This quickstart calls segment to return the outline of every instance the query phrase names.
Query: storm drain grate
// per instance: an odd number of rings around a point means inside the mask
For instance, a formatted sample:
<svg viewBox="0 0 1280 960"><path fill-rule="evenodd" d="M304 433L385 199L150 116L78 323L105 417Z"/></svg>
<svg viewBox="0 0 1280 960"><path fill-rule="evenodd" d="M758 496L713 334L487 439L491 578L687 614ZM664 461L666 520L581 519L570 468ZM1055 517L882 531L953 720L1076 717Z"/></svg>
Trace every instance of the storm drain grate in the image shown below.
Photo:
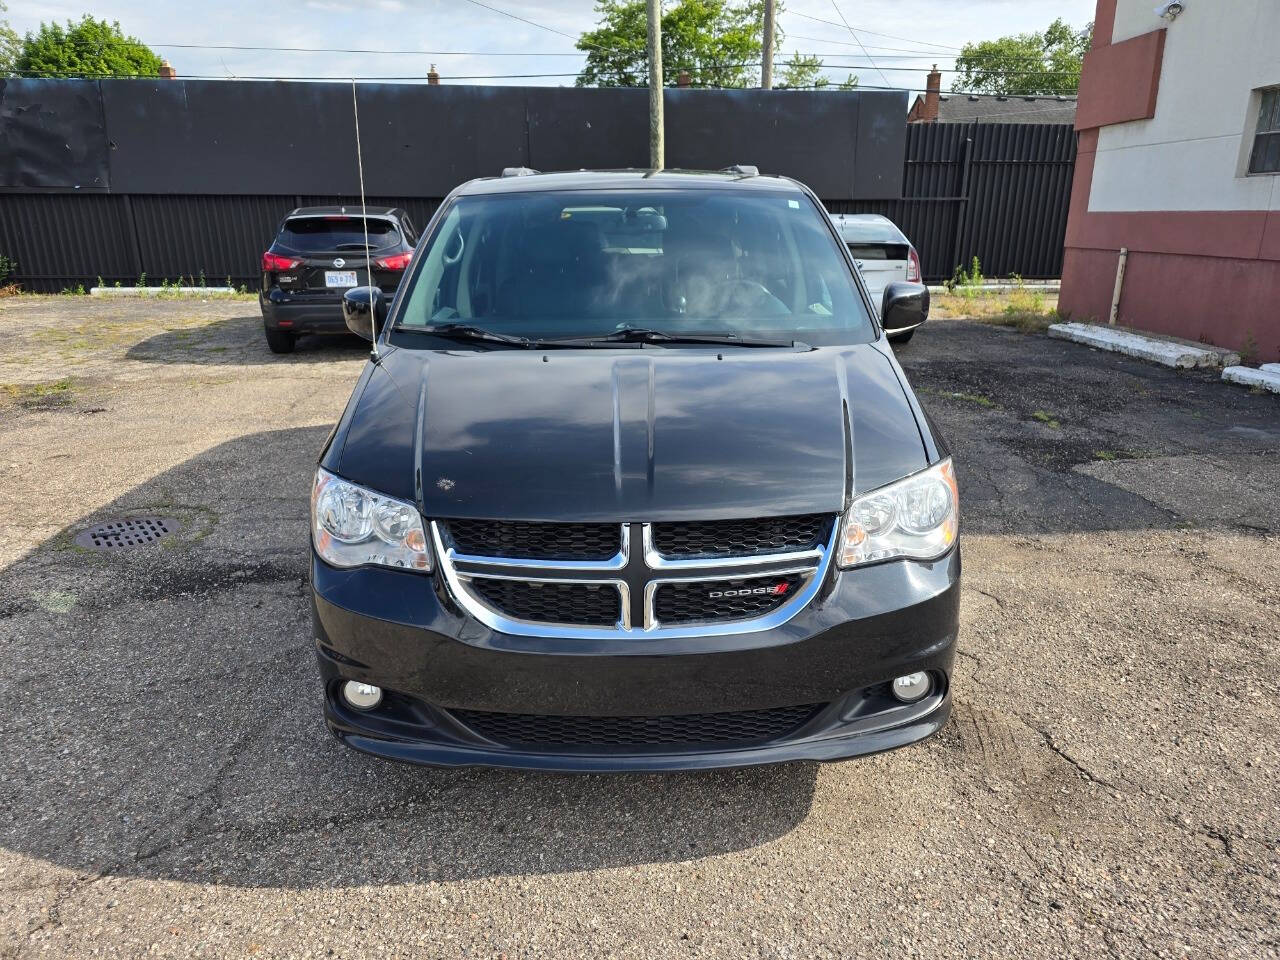
<svg viewBox="0 0 1280 960"><path fill-rule="evenodd" d="M134 517L99 523L79 533L75 538L77 546L104 551L113 551L143 546L156 542L180 530L180 523L172 518L158 517Z"/></svg>

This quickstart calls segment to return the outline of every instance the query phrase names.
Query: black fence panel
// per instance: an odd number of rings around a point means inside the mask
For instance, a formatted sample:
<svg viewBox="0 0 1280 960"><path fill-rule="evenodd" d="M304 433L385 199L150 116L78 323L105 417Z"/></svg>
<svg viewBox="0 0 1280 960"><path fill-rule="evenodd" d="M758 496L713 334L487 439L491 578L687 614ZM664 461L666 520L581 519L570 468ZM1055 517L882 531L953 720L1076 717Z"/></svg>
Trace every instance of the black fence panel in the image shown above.
<svg viewBox="0 0 1280 960"><path fill-rule="evenodd" d="M16 264L9 279L45 293L95 283L189 281L257 287L260 257L285 214L298 205L357 204L349 85L196 81L0 81L0 254ZM943 280L977 255L986 276L1058 277L1077 145L1071 125L953 124L905 125L905 99L897 93L677 90L669 93L667 137L669 165L707 168L737 161L792 175L814 187L832 212L875 212L893 219L917 246L927 280ZM371 84L357 87L371 205L403 207L421 230L455 182L523 162L547 168L643 165L643 91L441 87ZM39 159L64 132L81 131L74 157ZM305 98L298 111L279 110L279 97ZM296 120L280 131L280 116Z"/></svg>

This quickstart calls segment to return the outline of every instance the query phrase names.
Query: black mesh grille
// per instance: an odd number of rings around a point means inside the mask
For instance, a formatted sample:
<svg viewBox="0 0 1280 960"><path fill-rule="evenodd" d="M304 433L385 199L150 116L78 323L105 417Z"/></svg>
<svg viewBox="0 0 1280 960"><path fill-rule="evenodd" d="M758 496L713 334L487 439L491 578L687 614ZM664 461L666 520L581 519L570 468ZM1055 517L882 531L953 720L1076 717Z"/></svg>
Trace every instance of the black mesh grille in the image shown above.
<svg viewBox="0 0 1280 960"><path fill-rule="evenodd" d="M780 606L795 595L802 582L801 575L790 574L726 580L666 584L658 587L654 596L654 615L661 625L743 619L759 616Z"/></svg>
<svg viewBox="0 0 1280 960"><path fill-rule="evenodd" d="M456 519L446 522L458 553L482 556L521 559L560 560L608 560L620 551L621 536L618 524L559 523Z"/></svg>
<svg viewBox="0 0 1280 960"><path fill-rule="evenodd" d="M654 524L652 529L653 543L658 552L668 558L688 559L759 555L812 549L825 542L830 530L832 516L825 513L795 516L737 520L675 522Z"/></svg>
<svg viewBox="0 0 1280 960"><path fill-rule="evenodd" d="M620 596L615 586L568 583L545 583L487 578L475 578L470 581L470 588L492 607L507 617L524 620L565 624L612 627L618 622L620 615Z"/></svg>
<svg viewBox="0 0 1280 960"><path fill-rule="evenodd" d="M672 745L747 744L777 739L795 730L815 716L822 706L813 704L753 711L649 717L594 717L548 716L454 710L455 717L481 735L497 742L515 745L607 746L616 745Z"/></svg>

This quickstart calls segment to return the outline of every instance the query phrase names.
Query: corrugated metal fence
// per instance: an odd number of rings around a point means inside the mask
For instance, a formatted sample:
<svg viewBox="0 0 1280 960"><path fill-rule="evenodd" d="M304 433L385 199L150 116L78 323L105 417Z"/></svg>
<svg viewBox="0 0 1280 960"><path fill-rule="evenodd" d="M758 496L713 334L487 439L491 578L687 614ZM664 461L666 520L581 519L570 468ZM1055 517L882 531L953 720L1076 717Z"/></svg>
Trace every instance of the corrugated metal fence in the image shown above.
<svg viewBox="0 0 1280 960"><path fill-rule="evenodd" d="M1055 277L1060 274L1076 142L1070 125L939 124L908 126L902 200L826 199L831 212L880 212L898 223L919 249L927 280L944 280L976 254L987 276ZM186 278L255 287L259 278L258 262L282 215L295 206L323 203L359 203L351 196L88 194L39 192L0 192L0 254L17 263L10 279L31 290L51 292L99 282L132 285L144 274L148 282ZM441 201L439 197L369 197L370 204L405 207L420 229Z"/></svg>
<svg viewBox="0 0 1280 960"><path fill-rule="evenodd" d="M926 280L948 280L958 265L968 266L976 255L987 277L1019 275L1027 279L1057 278L1061 273L1065 232L1076 152L1076 137L1071 125L995 124L909 124L902 200L827 201L832 213L881 213L897 223L919 250Z"/></svg>

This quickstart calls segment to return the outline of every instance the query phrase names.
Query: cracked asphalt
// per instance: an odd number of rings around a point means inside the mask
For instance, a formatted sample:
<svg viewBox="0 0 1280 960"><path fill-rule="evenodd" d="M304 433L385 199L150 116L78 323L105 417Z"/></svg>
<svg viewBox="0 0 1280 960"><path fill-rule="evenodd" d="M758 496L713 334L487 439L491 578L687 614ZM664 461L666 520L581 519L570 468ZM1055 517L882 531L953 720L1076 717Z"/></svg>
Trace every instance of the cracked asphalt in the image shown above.
<svg viewBox="0 0 1280 960"><path fill-rule="evenodd" d="M1280 669L1280 399L1049 339L958 319L931 322L900 355L926 406L951 442L961 484L966 571L954 717L938 736L916 747L851 763L638 777L575 777L419 769L378 762L342 748L324 732L307 618L307 495L315 457L364 362L358 341L304 341L290 358L267 353L253 301L96 302L81 296L0 300L0 916L0 957L853 957L1263 957L1280 955ZM76 548L72 536L95 520L141 514L176 517L184 527L173 541L110 557Z"/></svg>

